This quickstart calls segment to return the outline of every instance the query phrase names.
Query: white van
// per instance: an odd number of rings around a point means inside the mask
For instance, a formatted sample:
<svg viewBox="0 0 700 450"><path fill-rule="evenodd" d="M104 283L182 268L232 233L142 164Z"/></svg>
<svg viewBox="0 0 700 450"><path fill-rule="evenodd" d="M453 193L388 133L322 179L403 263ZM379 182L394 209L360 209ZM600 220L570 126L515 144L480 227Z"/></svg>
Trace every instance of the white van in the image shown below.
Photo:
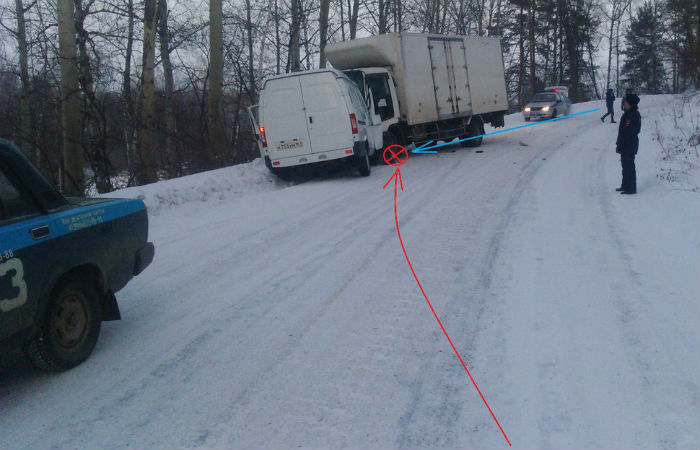
<svg viewBox="0 0 700 450"><path fill-rule="evenodd" d="M379 158L382 150L382 124L379 115L375 115L373 101L369 111L362 95L349 78L341 72L333 69L322 69L313 71L298 72L275 76L265 79L259 105L252 118L257 120L259 147L269 169L282 178L289 178L297 166L345 158L357 168L362 176L370 175L370 160Z"/></svg>

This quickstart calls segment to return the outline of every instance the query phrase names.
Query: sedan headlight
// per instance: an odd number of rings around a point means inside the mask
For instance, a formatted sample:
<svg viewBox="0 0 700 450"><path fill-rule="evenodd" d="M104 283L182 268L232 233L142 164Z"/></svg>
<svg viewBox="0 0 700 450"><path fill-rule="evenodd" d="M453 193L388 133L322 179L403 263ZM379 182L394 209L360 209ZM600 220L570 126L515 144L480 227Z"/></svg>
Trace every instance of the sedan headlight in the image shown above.
<svg viewBox="0 0 700 450"><path fill-rule="evenodd" d="M550 109L550 107L548 106L544 106L543 108L542 106L542 111L545 112L549 111Z"/></svg>
<svg viewBox="0 0 700 450"><path fill-rule="evenodd" d="M530 112L531 110L531 108L529 107L525 107L524 110L526 112Z"/></svg>

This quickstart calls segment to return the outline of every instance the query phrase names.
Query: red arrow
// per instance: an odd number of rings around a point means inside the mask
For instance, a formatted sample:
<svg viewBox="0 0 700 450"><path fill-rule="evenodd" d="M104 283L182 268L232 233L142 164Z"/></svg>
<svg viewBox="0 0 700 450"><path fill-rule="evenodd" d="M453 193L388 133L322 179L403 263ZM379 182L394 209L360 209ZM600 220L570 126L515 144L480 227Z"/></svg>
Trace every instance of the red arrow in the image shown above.
<svg viewBox="0 0 700 450"><path fill-rule="evenodd" d="M509 446L513 446L512 445L506 434L484 396L451 339L437 314L423 288L417 276L410 260L407 254L400 231L398 219L397 204L397 194L399 181L403 191L403 184L400 169L397 167L394 173L382 188L385 189L393 178L394 181L394 209L396 229L402 250L412 274L429 308L453 350L458 359L485 405Z"/></svg>

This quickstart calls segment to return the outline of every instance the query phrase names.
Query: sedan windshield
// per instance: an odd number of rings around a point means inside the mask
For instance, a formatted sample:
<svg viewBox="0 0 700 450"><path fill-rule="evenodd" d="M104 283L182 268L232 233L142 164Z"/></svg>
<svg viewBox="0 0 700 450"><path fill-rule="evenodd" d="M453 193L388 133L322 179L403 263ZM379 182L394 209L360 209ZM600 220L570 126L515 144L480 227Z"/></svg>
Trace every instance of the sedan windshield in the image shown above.
<svg viewBox="0 0 700 450"><path fill-rule="evenodd" d="M556 98L555 94L551 93L538 93L533 100L533 101L538 102L553 102L557 99Z"/></svg>

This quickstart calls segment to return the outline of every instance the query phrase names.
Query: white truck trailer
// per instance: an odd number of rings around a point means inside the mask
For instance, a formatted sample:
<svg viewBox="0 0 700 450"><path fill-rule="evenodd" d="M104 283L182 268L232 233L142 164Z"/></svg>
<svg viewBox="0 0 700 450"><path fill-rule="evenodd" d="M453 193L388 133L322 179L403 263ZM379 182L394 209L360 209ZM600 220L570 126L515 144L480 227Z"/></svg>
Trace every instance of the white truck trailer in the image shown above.
<svg viewBox="0 0 700 450"><path fill-rule="evenodd" d="M343 70L368 98L371 90L375 108L382 118L385 146L393 143L406 144L414 142L418 145L429 140L450 140L456 137L463 138L483 134L485 122L499 128L504 125L504 115L508 108L504 69L500 38L456 36L410 33L392 33L331 44L325 47L326 56L335 68ZM464 142L470 146L479 146L482 138Z"/></svg>

